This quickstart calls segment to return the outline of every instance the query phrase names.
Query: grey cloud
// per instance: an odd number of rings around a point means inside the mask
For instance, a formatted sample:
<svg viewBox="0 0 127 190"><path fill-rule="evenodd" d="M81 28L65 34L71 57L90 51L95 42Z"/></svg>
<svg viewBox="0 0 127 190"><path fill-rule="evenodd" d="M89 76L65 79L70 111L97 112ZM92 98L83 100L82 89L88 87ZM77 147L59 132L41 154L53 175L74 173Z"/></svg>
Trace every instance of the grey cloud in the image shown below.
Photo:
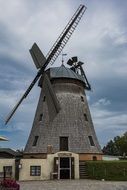
<svg viewBox="0 0 127 190"><path fill-rule="evenodd" d="M88 94L90 98L89 102L96 130L102 145L110 138L126 130L126 117L125 117L127 110L126 106L127 102L126 73L126 64L127 56L126 51L127 47L126 40L126 35L127 31L126 24L126 1L115 0L111 1L109 0L105 1L95 0L97 1L82 0L81 3L86 4L88 8L81 22L64 50L68 54L66 59L70 58L70 56L77 55L81 61L85 61L85 67L87 76L93 88L93 92ZM0 102L0 115L5 115L25 89L33 77L36 72L28 51L35 40L45 54L46 54L79 4L79 1L57 1L59 0L51 1L31 1L29 2L24 0L20 1L15 0L7 7L7 1L0 2L1 6L0 29L0 36L1 40L0 49L0 93L1 97ZM39 93L39 88L35 87L29 96L24 102L9 125L14 135L10 131L7 135L12 138L8 145L15 146L14 143L21 134L19 146L24 146L32 123ZM101 99L106 99L111 103L106 106L102 104L93 109L93 106ZM61 65L61 57L56 61L55 65ZM118 123L118 119L121 115L121 119ZM17 136L16 135L16 129L18 129ZM7 97L3 93L8 94ZM6 134L6 130L2 132ZM115 128L114 125L118 125Z"/></svg>

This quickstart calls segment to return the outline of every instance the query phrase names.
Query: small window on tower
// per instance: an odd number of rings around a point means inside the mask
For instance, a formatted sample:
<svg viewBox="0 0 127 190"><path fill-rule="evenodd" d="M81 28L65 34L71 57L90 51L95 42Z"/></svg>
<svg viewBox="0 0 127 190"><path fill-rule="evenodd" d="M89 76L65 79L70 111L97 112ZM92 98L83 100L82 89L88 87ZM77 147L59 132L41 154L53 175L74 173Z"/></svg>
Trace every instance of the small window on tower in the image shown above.
<svg viewBox="0 0 127 190"><path fill-rule="evenodd" d="M91 146L95 146L92 136L88 136L89 140Z"/></svg>
<svg viewBox="0 0 127 190"><path fill-rule="evenodd" d="M68 137L60 137L60 151L68 151Z"/></svg>
<svg viewBox="0 0 127 190"><path fill-rule="evenodd" d="M35 145L36 147L37 143L39 136L35 136L33 144L34 147Z"/></svg>
<svg viewBox="0 0 127 190"><path fill-rule="evenodd" d="M84 99L82 95L81 97L81 101L84 102Z"/></svg>
<svg viewBox="0 0 127 190"><path fill-rule="evenodd" d="M39 121L42 121L43 115L44 114L40 114L39 119Z"/></svg>
<svg viewBox="0 0 127 190"><path fill-rule="evenodd" d="M88 121L88 118L85 112L84 115L85 121Z"/></svg>
<svg viewBox="0 0 127 190"><path fill-rule="evenodd" d="M44 95L43 100L44 103L46 98L46 97Z"/></svg>

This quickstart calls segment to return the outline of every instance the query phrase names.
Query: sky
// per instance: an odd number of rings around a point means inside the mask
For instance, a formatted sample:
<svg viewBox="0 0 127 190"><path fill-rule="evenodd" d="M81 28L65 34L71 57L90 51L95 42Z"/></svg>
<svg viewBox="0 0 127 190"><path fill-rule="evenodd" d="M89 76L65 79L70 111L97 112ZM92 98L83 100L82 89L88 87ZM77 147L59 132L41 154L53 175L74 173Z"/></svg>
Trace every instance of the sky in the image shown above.
<svg viewBox="0 0 127 190"><path fill-rule="evenodd" d="M15 149L21 149L25 147L31 128L40 92L40 88L36 84L27 98L22 104L10 122L6 126L4 123L4 119L11 110L31 82L37 71L30 55L29 50L35 41L45 55L46 55L80 4L87 6L87 10L63 51L63 52L68 54L65 58L65 63L71 56L78 56L79 60L85 63L83 67L85 71L92 88L92 92L86 92L94 125L99 142L102 147L111 139L118 135L121 135L127 131L127 23L127 13L126 9L127 5L127 0L66 0L27 0L29 1L23 0L0 0L0 135L8 138L9 142L0 142L0 147L7 147ZM53 65L54 66L61 66L61 54Z"/></svg>

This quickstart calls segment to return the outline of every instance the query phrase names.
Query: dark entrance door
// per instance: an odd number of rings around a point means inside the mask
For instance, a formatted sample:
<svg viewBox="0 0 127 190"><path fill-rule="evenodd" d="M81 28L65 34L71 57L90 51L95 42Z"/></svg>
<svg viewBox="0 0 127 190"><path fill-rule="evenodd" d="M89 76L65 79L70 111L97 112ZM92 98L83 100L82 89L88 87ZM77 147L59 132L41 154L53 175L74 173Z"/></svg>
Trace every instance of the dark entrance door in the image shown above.
<svg viewBox="0 0 127 190"><path fill-rule="evenodd" d="M97 161L97 157L95 156L93 156L93 161Z"/></svg>
<svg viewBox="0 0 127 190"><path fill-rule="evenodd" d="M70 162L70 158L68 157L61 157L60 160L60 179L70 179L70 171L71 173L70 169L71 171Z"/></svg>

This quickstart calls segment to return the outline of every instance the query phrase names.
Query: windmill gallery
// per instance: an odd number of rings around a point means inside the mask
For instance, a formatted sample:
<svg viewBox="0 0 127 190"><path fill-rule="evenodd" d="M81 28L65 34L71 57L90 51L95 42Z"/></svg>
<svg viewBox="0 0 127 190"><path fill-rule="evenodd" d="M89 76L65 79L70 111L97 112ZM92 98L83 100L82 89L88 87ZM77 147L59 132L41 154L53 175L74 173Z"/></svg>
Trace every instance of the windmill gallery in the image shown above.
<svg viewBox="0 0 127 190"><path fill-rule="evenodd" d="M90 90L91 88L84 71L82 67L83 63L79 61L77 57L73 57L67 61L68 68L63 64L59 67L52 67L47 69L47 66L54 63L68 41L83 15L86 9L85 5L80 5L75 13L55 43L50 50L46 57L45 57L35 42L30 50L33 60L38 71L36 76L20 100L6 119L6 123L8 123L20 104L27 96L37 81L39 80L38 85L41 89L40 96L35 115L32 128L24 151L23 156L10 158L8 156L0 161L7 174L10 165L10 168L12 177L21 180L41 180L57 178L58 179L72 179L85 178L85 160L102 160L102 152L96 136L90 113L86 97L85 90Z"/></svg>

